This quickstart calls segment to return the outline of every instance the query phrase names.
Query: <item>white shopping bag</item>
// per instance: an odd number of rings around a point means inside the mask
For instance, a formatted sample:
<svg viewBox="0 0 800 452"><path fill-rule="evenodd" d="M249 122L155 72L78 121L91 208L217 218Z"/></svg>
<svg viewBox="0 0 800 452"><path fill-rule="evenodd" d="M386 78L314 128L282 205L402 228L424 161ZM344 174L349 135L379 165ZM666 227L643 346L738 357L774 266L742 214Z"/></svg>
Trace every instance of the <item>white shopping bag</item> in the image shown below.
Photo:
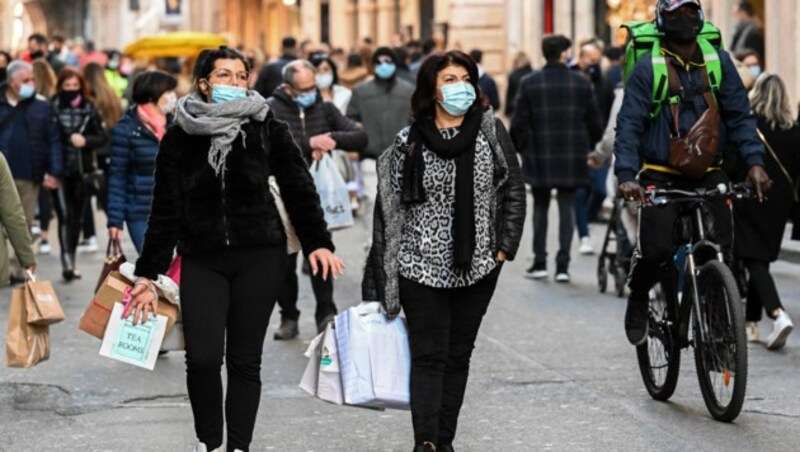
<svg viewBox="0 0 800 452"><path fill-rule="evenodd" d="M329 322L324 333L320 348L318 381L316 396L322 400L335 404L340 405L344 404L344 395L337 347L337 343L333 324Z"/></svg>
<svg viewBox="0 0 800 452"><path fill-rule="evenodd" d="M320 363L320 358L319 349L325 333L323 332L314 338L304 354L309 360L301 380L299 387L312 396L317 396L317 391Z"/></svg>
<svg viewBox="0 0 800 452"><path fill-rule="evenodd" d="M163 341L160 350L167 351L185 351L185 343L182 319L179 318L176 322L174 326L166 336Z"/></svg>
<svg viewBox="0 0 800 452"><path fill-rule="evenodd" d="M354 222L351 209L348 189L346 184L329 154L325 153L321 159L312 163L310 170L318 192L327 225L329 230L341 229L353 226Z"/></svg>
<svg viewBox="0 0 800 452"><path fill-rule="evenodd" d="M336 317L336 334L345 400L345 404L382 408L409 409L409 398L410 354L405 324L403 318L387 319L379 303L373 302L350 308Z"/></svg>
<svg viewBox="0 0 800 452"><path fill-rule="evenodd" d="M153 370L158 356L158 352L163 340L168 322L168 317L162 315L150 316L147 322L133 326L133 314L125 320L121 319L124 309L124 305L120 303L115 303L104 335L100 351L100 355L149 370Z"/></svg>

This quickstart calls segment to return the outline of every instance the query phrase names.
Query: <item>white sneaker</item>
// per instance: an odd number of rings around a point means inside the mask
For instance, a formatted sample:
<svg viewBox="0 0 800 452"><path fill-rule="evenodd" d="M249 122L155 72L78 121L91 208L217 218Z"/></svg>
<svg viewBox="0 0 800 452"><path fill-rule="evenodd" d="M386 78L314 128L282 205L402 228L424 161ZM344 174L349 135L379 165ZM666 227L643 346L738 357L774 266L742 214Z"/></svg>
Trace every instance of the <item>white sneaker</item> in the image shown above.
<svg viewBox="0 0 800 452"><path fill-rule="evenodd" d="M594 254L594 250L592 245L591 238L588 236L580 238L580 245L579 250L580 254L585 255L590 255Z"/></svg>
<svg viewBox="0 0 800 452"><path fill-rule="evenodd" d="M81 253L96 253L98 250L98 246L96 237L92 236L84 241L79 247L78 245L78 251Z"/></svg>
<svg viewBox="0 0 800 452"><path fill-rule="evenodd" d="M772 332L768 338L766 345L768 350L778 350L783 348L789 335L793 329L793 323L785 311L781 310L779 314L773 322L773 328Z"/></svg>
<svg viewBox="0 0 800 452"><path fill-rule="evenodd" d="M51 252L51 248L49 242L45 240L41 241L38 247L38 254L43 255L49 255Z"/></svg>
<svg viewBox="0 0 800 452"><path fill-rule="evenodd" d="M30 231L31 236L35 237L40 235L41 233L41 229L39 225L34 224L34 225L31 226Z"/></svg>
<svg viewBox="0 0 800 452"><path fill-rule="evenodd" d="M753 343L759 341L759 333L758 322L746 322L745 330L746 330L747 341Z"/></svg>
<svg viewBox="0 0 800 452"><path fill-rule="evenodd" d="M565 272L560 272L555 275L555 281L561 283L569 283L571 279L569 273Z"/></svg>

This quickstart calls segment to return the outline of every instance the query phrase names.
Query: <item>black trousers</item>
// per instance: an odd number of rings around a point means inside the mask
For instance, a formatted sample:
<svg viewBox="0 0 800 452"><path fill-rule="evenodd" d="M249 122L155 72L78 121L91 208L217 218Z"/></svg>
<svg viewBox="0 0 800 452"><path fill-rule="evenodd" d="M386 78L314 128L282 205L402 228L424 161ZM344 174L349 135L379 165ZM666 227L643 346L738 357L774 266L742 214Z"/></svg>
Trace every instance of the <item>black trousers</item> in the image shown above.
<svg viewBox="0 0 800 452"><path fill-rule="evenodd" d="M297 271L298 254L292 254L287 256L286 274L283 284L283 288L277 301L281 311L281 318L284 320L299 320L300 311L297 308L299 285ZM333 314L337 314L337 309L333 297L333 279L329 276L327 280L322 279L321 269L317 276L309 275L316 302L316 308L315 317L317 325L327 316Z"/></svg>
<svg viewBox="0 0 800 452"><path fill-rule="evenodd" d="M439 289L424 286L404 278L400 279L400 300L407 319L411 357L410 400L415 441L418 446L427 441L440 445L451 445L455 437L458 416L463 402L469 371L470 359L481 322L495 290L501 266L500 266L476 284L465 288Z"/></svg>
<svg viewBox="0 0 800 452"><path fill-rule="evenodd" d="M647 300L647 294L659 279L662 265L671 261L673 254L680 243L678 236L680 211L686 204L675 203L661 206L647 207L640 210L639 231L639 239L633 258L629 284L632 299ZM714 199L707 207L713 224L707 226L707 235L720 246L727 257L732 249L733 232L732 212L723 199ZM677 179L673 176L646 171L640 175L640 183L642 187L654 186L662 188L694 189L700 187L714 188L720 183L724 183L729 180L723 171L716 171L708 174L702 181L688 181L684 179Z"/></svg>
<svg viewBox="0 0 800 452"><path fill-rule="evenodd" d="M228 376L228 385L224 408L228 438L227 447L230 452L237 448L247 452L252 437L261 394L261 364L263 345L269 319L284 278L286 265L285 246L248 249L231 249L200 256L183 256L181 298L186 347L187 383L197 437L211 450L221 446L223 439L223 387L220 371L224 355Z"/></svg>
<svg viewBox="0 0 800 452"><path fill-rule="evenodd" d="M771 275L769 269L770 262L748 259L743 259L743 262L749 274L746 304L746 321L750 321L757 322L761 320L763 311L766 310L768 317L772 318L772 311L783 308L774 280Z"/></svg>
<svg viewBox="0 0 800 452"><path fill-rule="evenodd" d="M75 269L75 255L82 227L83 221L88 204L83 176L78 174L64 176L58 188L52 191L53 206L58 219L58 233L61 250L61 257L62 267L64 271Z"/></svg>

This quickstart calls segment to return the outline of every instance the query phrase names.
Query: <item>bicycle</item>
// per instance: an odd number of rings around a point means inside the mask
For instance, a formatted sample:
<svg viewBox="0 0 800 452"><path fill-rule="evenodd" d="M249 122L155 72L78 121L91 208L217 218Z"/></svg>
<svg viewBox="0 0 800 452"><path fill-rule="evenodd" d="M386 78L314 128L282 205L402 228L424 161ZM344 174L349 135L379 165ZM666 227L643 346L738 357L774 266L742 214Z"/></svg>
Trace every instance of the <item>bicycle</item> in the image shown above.
<svg viewBox="0 0 800 452"><path fill-rule="evenodd" d="M677 247L671 263L666 263L659 282L651 293L649 304L649 331L647 341L636 349L639 367L646 389L654 400L667 401L674 394L679 374L681 350L690 346L694 348L695 365L699 384L706 407L714 419L724 422L731 422L740 414L745 396L748 369L747 346L741 300L736 281L729 267L725 264L720 246L709 239L707 230L708 214L703 208L712 198L740 199L754 196L749 186L721 184L713 189L684 190L647 188L644 207L680 203L680 213L676 224L682 244Z"/></svg>

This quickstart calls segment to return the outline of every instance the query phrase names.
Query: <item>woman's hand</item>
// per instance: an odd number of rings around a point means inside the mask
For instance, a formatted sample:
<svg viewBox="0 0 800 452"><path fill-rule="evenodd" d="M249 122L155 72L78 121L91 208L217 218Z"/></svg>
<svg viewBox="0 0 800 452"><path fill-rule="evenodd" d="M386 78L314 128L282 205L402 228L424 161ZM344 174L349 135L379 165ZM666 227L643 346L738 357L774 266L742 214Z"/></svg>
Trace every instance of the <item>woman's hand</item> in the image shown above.
<svg viewBox="0 0 800 452"><path fill-rule="evenodd" d="M84 136L80 134L76 133L73 133L70 137L71 144L77 148L80 149L84 148L86 145L86 140Z"/></svg>
<svg viewBox="0 0 800 452"><path fill-rule="evenodd" d="M316 276L321 268L322 272L322 279L327 280L329 273L335 280L344 273L345 265L343 261L332 253L330 250L323 248L319 248L310 254L308 258L313 275Z"/></svg>
<svg viewBox="0 0 800 452"><path fill-rule="evenodd" d="M507 256L505 252L503 251L499 251L497 257L497 261L501 263L505 262L507 260Z"/></svg>
<svg viewBox="0 0 800 452"><path fill-rule="evenodd" d="M138 278L130 295L132 298L123 312L123 319L127 319L132 313L134 314L133 325L147 322L149 314L157 315L158 301L157 291L152 281L146 278Z"/></svg>
<svg viewBox="0 0 800 452"><path fill-rule="evenodd" d="M109 236L110 239L114 240L118 240L121 238L121 234L122 230L118 228L114 227L110 227L108 230Z"/></svg>

